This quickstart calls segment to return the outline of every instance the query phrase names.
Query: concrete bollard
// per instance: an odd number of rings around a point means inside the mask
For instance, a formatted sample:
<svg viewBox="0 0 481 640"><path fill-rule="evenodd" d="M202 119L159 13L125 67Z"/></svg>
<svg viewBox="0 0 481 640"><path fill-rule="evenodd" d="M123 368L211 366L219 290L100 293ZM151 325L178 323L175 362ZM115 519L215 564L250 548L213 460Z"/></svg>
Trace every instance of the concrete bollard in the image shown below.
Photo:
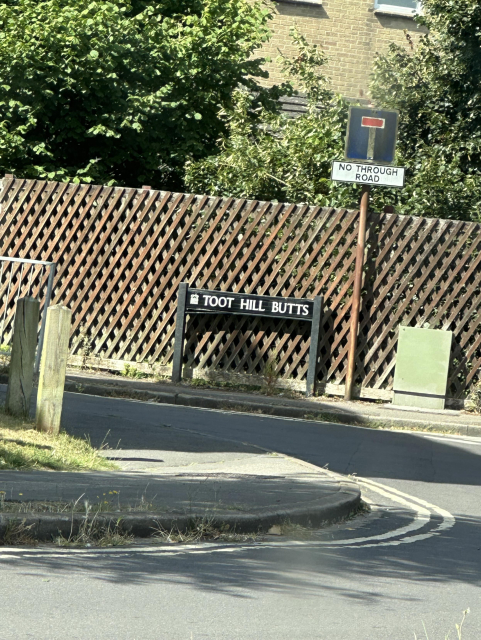
<svg viewBox="0 0 481 640"><path fill-rule="evenodd" d="M13 338L5 409L11 415L28 417L33 384L35 356L37 344L37 336L39 321L39 300L29 297L24 297L17 300Z"/></svg>
<svg viewBox="0 0 481 640"><path fill-rule="evenodd" d="M41 361L37 401L36 422L36 430L59 434L68 354L68 347L72 313L70 309L61 305L55 305L48 308L47 313L45 336Z"/></svg>

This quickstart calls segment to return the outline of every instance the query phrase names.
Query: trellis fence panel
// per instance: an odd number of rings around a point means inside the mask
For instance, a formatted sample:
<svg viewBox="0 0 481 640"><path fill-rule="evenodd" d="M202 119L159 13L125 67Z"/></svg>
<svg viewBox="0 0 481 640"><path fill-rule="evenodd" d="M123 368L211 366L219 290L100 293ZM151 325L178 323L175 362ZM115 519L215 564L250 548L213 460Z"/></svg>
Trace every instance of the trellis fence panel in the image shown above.
<svg viewBox="0 0 481 640"><path fill-rule="evenodd" d="M136 362L138 369L168 372L172 362L177 288L183 280L193 287L237 291L275 296L325 297L325 313L318 371L321 388L342 394L346 371L350 311L358 217L357 211L147 190L26 180L6 176L1 183L1 255L57 262L53 302L69 306L73 312L71 347L73 362L94 361L100 366L122 369L124 362ZM392 389L398 326L405 325L453 330L454 336L448 395L459 399L476 377L481 360L481 332L479 326L481 306L481 224L385 214L370 214L355 378L363 397L389 397ZM211 371L248 376L261 376L267 360L275 354L281 379L302 387L306 376L309 341L308 323L220 315L192 317L187 325L186 371ZM12 308L0 283L0 302Z"/></svg>

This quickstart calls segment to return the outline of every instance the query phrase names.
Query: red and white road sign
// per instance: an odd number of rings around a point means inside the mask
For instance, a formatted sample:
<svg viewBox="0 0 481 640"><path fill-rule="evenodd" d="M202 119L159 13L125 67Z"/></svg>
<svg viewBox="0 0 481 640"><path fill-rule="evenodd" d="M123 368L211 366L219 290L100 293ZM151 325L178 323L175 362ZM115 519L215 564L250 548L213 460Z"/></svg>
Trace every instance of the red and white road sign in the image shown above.
<svg viewBox="0 0 481 640"><path fill-rule="evenodd" d="M361 121L361 127L377 128L384 129L385 123L385 119L372 117L364 116Z"/></svg>

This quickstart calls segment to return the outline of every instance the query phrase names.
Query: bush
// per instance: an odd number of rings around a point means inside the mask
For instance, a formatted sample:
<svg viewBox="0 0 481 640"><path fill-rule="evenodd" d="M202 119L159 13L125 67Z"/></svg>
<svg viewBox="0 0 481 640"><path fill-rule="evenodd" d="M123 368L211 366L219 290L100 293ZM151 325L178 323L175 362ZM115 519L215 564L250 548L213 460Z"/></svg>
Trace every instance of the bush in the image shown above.
<svg viewBox="0 0 481 640"><path fill-rule="evenodd" d="M397 211L408 214L481 221L481 7L478 0L423 0L423 15L415 19L430 31L415 49L409 39L407 49L392 44L387 54L377 56L371 89L375 103L384 107L400 109L399 147L399 159L407 168L406 188L395 193Z"/></svg>
<svg viewBox="0 0 481 640"><path fill-rule="evenodd" d="M330 90L323 68L327 60L321 49L309 45L304 37L293 31L293 38L299 50L298 56L292 60L284 59L284 70L288 81L283 87L284 92L293 93L293 79L307 98L307 112L296 119L288 119L270 105L258 107L255 119L251 117L255 97L242 90L234 91L234 109L222 111L228 130L219 142L217 154L196 162L188 162L186 170L186 183L191 191L216 195L294 202L306 202L323 206L339 206L356 203L358 188L350 185L332 183L330 179L332 161L343 157L348 108L347 102Z"/></svg>

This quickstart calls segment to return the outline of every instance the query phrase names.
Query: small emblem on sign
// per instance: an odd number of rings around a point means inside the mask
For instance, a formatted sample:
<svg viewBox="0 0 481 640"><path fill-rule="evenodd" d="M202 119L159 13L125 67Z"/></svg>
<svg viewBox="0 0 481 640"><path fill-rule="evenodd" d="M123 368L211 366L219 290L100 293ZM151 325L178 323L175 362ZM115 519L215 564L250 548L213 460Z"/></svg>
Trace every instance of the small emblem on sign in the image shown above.
<svg viewBox="0 0 481 640"><path fill-rule="evenodd" d="M199 295L197 294L192 294L190 297L190 303L196 305L199 303Z"/></svg>

